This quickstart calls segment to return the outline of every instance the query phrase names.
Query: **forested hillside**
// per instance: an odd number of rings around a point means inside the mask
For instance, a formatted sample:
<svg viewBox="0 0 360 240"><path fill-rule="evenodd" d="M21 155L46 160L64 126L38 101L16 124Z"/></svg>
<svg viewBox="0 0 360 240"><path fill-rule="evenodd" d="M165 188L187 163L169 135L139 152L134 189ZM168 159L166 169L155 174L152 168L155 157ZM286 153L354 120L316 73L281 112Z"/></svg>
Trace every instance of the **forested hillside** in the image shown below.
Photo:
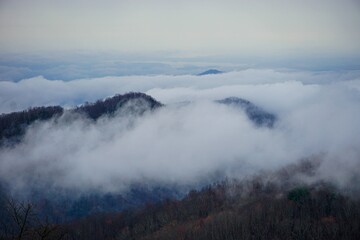
<svg viewBox="0 0 360 240"><path fill-rule="evenodd" d="M17 212L14 205L7 205L10 216L17 216L25 226L23 235L20 239L116 239L169 240L196 239L203 240L268 239L360 239L360 199L346 197L330 185L323 183L294 187L287 190L274 183L265 181L259 177L243 181L229 180L206 187L199 191L194 190L181 200L166 200L160 203L147 205L139 209L126 210L120 213L108 213L98 214L64 224L53 224L48 222L34 223L36 216L36 210L31 208L31 205L21 205ZM20 230L19 224L9 217L9 222L3 222L3 236L11 236L5 230L13 229L12 233L16 235ZM49 234L42 238L40 233L49 231ZM26 218L27 209L31 214ZM7 227L11 223L13 227Z"/></svg>
<svg viewBox="0 0 360 240"><path fill-rule="evenodd" d="M133 103L128 105L132 109L125 109L135 114L142 114L144 111L162 106L162 104L146 94L140 93L130 93L110 97L103 100L99 100L94 103L87 103L69 110L65 110L60 106L35 107L19 112L15 112L7 114L0 114L0 144L19 142L21 137L25 134L27 127L36 122L48 120L53 118L60 117L64 112L84 114L88 118L95 120L102 116L106 116L110 117L120 109L128 106L125 105L131 101Z"/></svg>
<svg viewBox="0 0 360 240"><path fill-rule="evenodd" d="M51 106L49 107L36 107L25 110L21 112L16 112L5 114L0 115L0 144L6 140L12 139L13 140L18 141L21 136L25 133L27 127L36 121L42 121L50 119L63 113L63 108L59 106Z"/></svg>
<svg viewBox="0 0 360 240"><path fill-rule="evenodd" d="M249 239L360 239L360 200L357 195L349 197L332 184L321 182L315 182L311 184L302 183L294 176L310 176L319 163L312 159L303 161L299 164L289 166L273 173L266 173L241 180L229 179L207 186L200 190L192 190L181 200L167 200L157 204L150 204L138 210L126 211L119 214L106 214L89 217L63 226L63 230L68 234L65 239L135 239L150 240L175 239L224 240Z"/></svg>

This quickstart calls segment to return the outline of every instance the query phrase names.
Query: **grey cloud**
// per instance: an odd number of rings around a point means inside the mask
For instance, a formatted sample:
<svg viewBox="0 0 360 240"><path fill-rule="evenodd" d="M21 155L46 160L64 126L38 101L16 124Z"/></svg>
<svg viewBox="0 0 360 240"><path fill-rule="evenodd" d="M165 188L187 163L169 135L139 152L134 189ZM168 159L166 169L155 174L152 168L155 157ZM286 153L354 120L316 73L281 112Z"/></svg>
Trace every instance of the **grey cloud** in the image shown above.
<svg viewBox="0 0 360 240"><path fill-rule="evenodd" d="M214 76L201 77L189 76L163 76L91 79L68 82L50 81L40 78L27 80L17 83L6 83L7 89L13 89L9 96L13 96L14 91L28 91L29 95L20 97L38 104L61 101L65 104L70 104L78 100L97 98L110 95L115 91L139 90L149 93L154 97L169 105L139 118L123 115L113 118L103 118L94 123L82 118L70 121L65 117L55 121L33 125L27 133L23 142L11 149L0 149L0 175L2 179L13 184L15 188L21 189L29 184L37 185L42 184L64 189L111 191L124 191L134 183L195 185L217 174L222 176L243 177L261 170L275 170L311 156L321 156L321 163L314 180L329 180L341 186L347 186L359 175L357 170L360 169L360 107L360 94L358 76L352 77L349 81L336 75L324 74L277 72L270 70L250 70ZM272 129L258 128L248 120L244 112L213 102L213 100L229 96L243 97L278 115L278 121ZM328 84L316 84L316 80L324 78ZM171 104L190 100L189 104Z"/></svg>

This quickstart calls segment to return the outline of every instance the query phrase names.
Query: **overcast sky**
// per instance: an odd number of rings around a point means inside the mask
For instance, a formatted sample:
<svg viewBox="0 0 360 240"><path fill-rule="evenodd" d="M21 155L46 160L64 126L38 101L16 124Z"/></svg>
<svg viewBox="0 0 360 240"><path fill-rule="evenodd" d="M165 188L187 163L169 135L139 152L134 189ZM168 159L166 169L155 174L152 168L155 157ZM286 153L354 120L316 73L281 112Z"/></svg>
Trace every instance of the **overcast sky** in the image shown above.
<svg viewBox="0 0 360 240"><path fill-rule="evenodd" d="M92 124L83 119L52 121L32 126L21 143L12 148L0 148L0 181L6 181L18 187L43 184L73 189L83 188L88 189L94 188L112 191L146 180L164 183L192 183L222 170L241 177L241 172L275 169L308 157L325 154L318 176L320 180L331 179L347 187L354 179L359 179L360 153L360 0L145 0L0 0L0 113L19 111L29 107L51 105L74 106L81 103L131 91L139 91L149 94L168 106L134 122L132 118L104 118ZM273 129L263 129L252 125L242 112L219 105L212 101L232 96L244 98L278 116L278 121ZM198 76L194 75L211 67L221 69L225 74Z"/></svg>
<svg viewBox="0 0 360 240"><path fill-rule="evenodd" d="M101 1L89 0L31 0L0 0L0 51L28 51L99 50L115 50L128 53L151 52L177 52L181 55L241 54L246 55L285 55L290 54L299 55L321 53L336 55L352 55L360 52L360 2L356 0L304 0L300 1L268 0L251 1L247 0L185 0L181 1L163 0L105 0Z"/></svg>

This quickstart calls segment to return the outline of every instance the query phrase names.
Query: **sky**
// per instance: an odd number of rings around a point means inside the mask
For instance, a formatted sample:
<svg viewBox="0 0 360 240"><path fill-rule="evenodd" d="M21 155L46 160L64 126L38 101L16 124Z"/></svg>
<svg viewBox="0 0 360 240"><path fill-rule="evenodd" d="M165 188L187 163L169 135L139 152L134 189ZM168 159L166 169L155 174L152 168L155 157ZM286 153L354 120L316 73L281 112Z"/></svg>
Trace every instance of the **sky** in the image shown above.
<svg viewBox="0 0 360 240"><path fill-rule="evenodd" d="M360 4L358 0L305 0L301 1L269 0L252 1L248 0L186 0L182 1L164 0L106 0L102 1L88 0L65 0L61 1L51 0L0 0L0 51L14 52L65 51L83 50L88 51L118 51L124 53L150 53L159 52L165 54L170 53L179 57L186 57L216 55L267 56L299 56L315 54L338 56L357 55L360 51Z"/></svg>
<svg viewBox="0 0 360 240"><path fill-rule="evenodd" d="M145 92L167 106L137 119L130 115L111 118L104 117L95 123L83 118L66 118L31 125L20 143L13 147L0 147L0 179L20 190L43 185L75 190L121 191L139 182L159 184L195 184L220 172L222 176L241 177L266 170L275 170L314 156L321 156L321 163L314 180L328 180L346 188L359 179L360 137L360 2L356 0L305 0L299 1L277 0L182 0L106 0L102 1L88 0L0 0L0 114L23 110L35 106L60 105L66 108L131 91ZM243 111L221 106L213 101L232 96L243 98L276 115L278 120L273 129L255 127L247 118ZM218 68L226 73L216 75L196 76L209 68Z"/></svg>

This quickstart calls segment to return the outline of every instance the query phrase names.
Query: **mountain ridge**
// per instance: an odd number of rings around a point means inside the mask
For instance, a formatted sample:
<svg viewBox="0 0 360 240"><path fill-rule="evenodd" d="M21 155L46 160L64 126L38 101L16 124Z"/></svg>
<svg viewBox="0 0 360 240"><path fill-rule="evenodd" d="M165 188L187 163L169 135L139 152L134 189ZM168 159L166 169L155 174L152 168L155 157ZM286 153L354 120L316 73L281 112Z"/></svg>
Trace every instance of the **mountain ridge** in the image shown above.
<svg viewBox="0 0 360 240"><path fill-rule="evenodd" d="M34 123L48 120L62 116L65 113L75 113L84 115L91 120L95 121L104 116L112 117L117 111L122 109L127 113L131 112L132 113L140 116L149 109L151 111L160 107L164 107L165 105L145 93L135 92L128 92L130 93L120 94L90 103L86 102L79 106L67 110L60 106L51 106L33 107L23 111L3 114L0 115L0 145L9 144L18 142L20 137L24 135L27 127ZM248 117L256 126L272 128L274 125L277 119L276 115L268 112L247 100L237 97L228 97L214 102L234 107L237 107L245 112Z"/></svg>
<svg viewBox="0 0 360 240"><path fill-rule="evenodd" d="M215 69L209 69L205 71L197 74L197 76L211 75L220 74L224 73L225 72Z"/></svg>
<svg viewBox="0 0 360 240"><path fill-rule="evenodd" d="M130 92L122 95L118 94L92 103L88 103L66 110L60 106L52 106L32 107L24 111L1 114L0 117L0 146L3 145L6 140L10 140L10 144L13 142L18 142L20 137L24 135L27 127L36 122L48 120L62 116L65 112L70 113L84 114L87 117L95 121L104 115L113 116L117 110L124 106L131 101L137 101L141 100L142 102L138 104L139 108L135 109L127 109L141 115L143 113L148 109L152 110L164 105L150 96L139 92Z"/></svg>
<svg viewBox="0 0 360 240"><path fill-rule="evenodd" d="M275 114L266 111L249 101L245 99L237 97L230 97L215 101L218 103L227 105L233 107L239 108L245 111L245 112L248 117L256 126L272 128L276 122L277 118Z"/></svg>

